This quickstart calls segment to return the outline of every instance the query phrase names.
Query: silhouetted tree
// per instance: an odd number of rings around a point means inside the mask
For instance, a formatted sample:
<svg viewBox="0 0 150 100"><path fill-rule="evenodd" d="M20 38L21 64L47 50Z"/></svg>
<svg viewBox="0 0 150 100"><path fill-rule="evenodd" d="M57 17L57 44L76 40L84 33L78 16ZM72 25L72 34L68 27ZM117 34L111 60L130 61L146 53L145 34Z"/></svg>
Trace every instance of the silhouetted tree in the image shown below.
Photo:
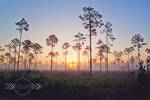
<svg viewBox="0 0 150 100"><path fill-rule="evenodd" d="M90 69L89 66L89 61L90 63L89 56L90 46L88 44L85 48L85 51L87 51L88 63L88 69Z"/></svg>
<svg viewBox="0 0 150 100"><path fill-rule="evenodd" d="M113 40L117 39L113 36L112 31L112 24L110 22L106 22L104 25L104 29L102 30L102 34L103 32L106 36L106 44L107 48L110 48L109 46L113 46L110 42L109 40L113 41ZM106 62L106 66L105 64L106 70L108 73L108 60L109 62L108 57L109 49L106 51L106 60L105 58Z"/></svg>
<svg viewBox="0 0 150 100"><path fill-rule="evenodd" d="M49 36L46 40L47 46L51 46L51 54L50 52L51 56L51 71L52 73L52 69L53 63L52 65L53 61L53 47L55 47L55 46L58 42L58 37L57 39L56 35L53 34Z"/></svg>
<svg viewBox="0 0 150 100"><path fill-rule="evenodd" d="M22 36L23 30L28 31L29 27L29 25L25 19L23 18L22 17L21 21L20 21L16 23L14 23L18 26L17 30L19 31L20 35L20 40L18 41L20 41L18 53L18 57L17 66L17 70L19 70L19 64L20 56L20 52L22 40Z"/></svg>
<svg viewBox="0 0 150 100"><path fill-rule="evenodd" d="M56 60L56 66L57 64L57 59L59 55L59 54L56 50L55 54Z"/></svg>
<svg viewBox="0 0 150 100"><path fill-rule="evenodd" d="M8 62L10 65L10 57L11 57L10 53L6 52L8 53L5 53L6 61L6 68L8 71L10 67L8 66Z"/></svg>
<svg viewBox="0 0 150 100"><path fill-rule="evenodd" d="M80 71L80 51L82 47L83 44L84 46L84 42L86 38L85 38L83 34L78 32L76 35L73 36L75 37L74 42L77 43L73 46L72 47L73 49L78 51L78 58L77 56L78 62L77 60L78 64L78 71Z"/></svg>
<svg viewBox="0 0 150 100"><path fill-rule="evenodd" d="M4 62L5 58L2 54L0 57L0 61L1 65L4 65ZM0 46L0 53L5 50L5 49Z"/></svg>
<svg viewBox="0 0 150 100"><path fill-rule="evenodd" d="M65 42L62 47L63 51L64 50L63 54L65 57L65 73L66 71L67 59L68 51L67 50L70 46L68 42Z"/></svg>
<svg viewBox="0 0 150 100"><path fill-rule="evenodd" d="M27 62L28 60L27 59L30 52L29 51L31 50L32 46L32 42L29 40L24 40L26 41L22 42L23 48L25 55L24 68L26 71L27 67ZM29 67L30 67L30 66L29 65Z"/></svg>
<svg viewBox="0 0 150 100"><path fill-rule="evenodd" d="M147 55L150 55L150 49L148 48L147 47L145 51L147 52Z"/></svg>
<svg viewBox="0 0 150 100"><path fill-rule="evenodd" d="M99 63L100 61L99 66L99 71L101 71L101 64L103 57L104 59L103 51L104 53L103 44L102 40L97 40L99 41L95 44L99 45L96 47L98 50L97 56L99 56Z"/></svg>
<svg viewBox="0 0 150 100"><path fill-rule="evenodd" d="M88 57L88 53L85 49L82 53L82 54L84 57ZM84 58L84 64L85 66L83 67L86 67L86 62ZM89 57L87 62L88 64L89 62Z"/></svg>
<svg viewBox="0 0 150 100"><path fill-rule="evenodd" d="M16 68L16 62L17 50L18 45L19 47L20 41L16 38L12 40L11 41L12 47L14 50L14 71Z"/></svg>
<svg viewBox="0 0 150 100"><path fill-rule="evenodd" d="M31 53L28 55L29 59L29 69L31 69L31 65L33 64L34 55L35 54Z"/></svg>
<svg viewBox="0 0 150 100"><path fill-rule="evenodd" d="M135 61L135 60L134 56L131 56L130 61L130 62L133 68Z"/></svg>
<svg viewBox="0 0 150 100"><path fill-rule="evenodd" d="M83 17L81 14L79 17L83 22L84 28L89 30L89 35L88 33L90 40L90 74L92 74L92 36L97 34L96 29L96 28L100 27L99 28L103 25L101 18L102 18L102 15L98 13L99 12L94 9L95 8L88 7L84 7L83 10L84 12Z"/></svg>
<svg viewBox="0 0 150 100"><path fill-rule="evenodd" d="M128 72L130 68L130 53L135 49L132 47L128 47L130 48L125 48L124 53L124 54L128 56Z"/></svg>
<svg viewBox="0 0 150 100"><path fill-rule="evenodd" d="M5 49L0 46L0 52L4 51Z"/></svg>
<svg viewBox="0 0 150 100"><path fill-rule="evenodd" d="M140 55L141 57L140 52L140 47L141 49L143 45L146 45L146 43L144 43L144 38L142 38L140 34L136 34L132 37L131 42L134 46L135 47L137 47L137 51L138 63L140 60Z"/></svg>
<svg viewBox="0 0 150 100"><path fill-rule="evenodd" d="M117 61L119 64L119 68L120 66L120 59L123 54L123 52L120 52L114 51L113 54L115 57L115 72L116 70Z"/></svg>
<svg viewBox="0 0 150 100"><path fill-rule="evenodd" d="M146 61L147 67L148 72L149 71L150 65L150 56L147 56Z"/></svg>
<svg viewBox="0 0 150 100"><path fill-rule="evenodd" d="M34 70L38 69L37 68L38 60L38 54L42 53L42 50L43 48L40 44L36 43L32 43L32 46L31 46L33 50L34 54Z"/></svg>
<svg viewBox="0 0 150 100"><path fill-rule="evenodd" d="M7 48L8 48L9 52L8 51L9 55L10 56L6 56L10 58L7 58L9 59L8 64L8 68L10 68L10 59L11 56L12 44L10 43L4 46Z"/></svg>

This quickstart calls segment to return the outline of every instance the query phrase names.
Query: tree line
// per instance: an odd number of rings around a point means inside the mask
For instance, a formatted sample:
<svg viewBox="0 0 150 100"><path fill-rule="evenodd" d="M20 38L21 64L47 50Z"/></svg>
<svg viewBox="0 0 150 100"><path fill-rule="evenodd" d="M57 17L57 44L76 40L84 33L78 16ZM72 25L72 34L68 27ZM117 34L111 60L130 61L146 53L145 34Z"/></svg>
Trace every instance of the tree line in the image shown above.
<svg viewBox="0 0 150 100"><path fill-rule="evenodd" d="M109 62L108 64L110 54L113 54L115 58L115 71L117 71L117 63L119 67L120 65L120 60L123 55L126 55L128 59L127 63L128 67L128 72L130 69L130 62L134 62L135 58L140 62L141 61L141 57L140 50L146 43L144 43L144 39L140 34L136 34L132 37L131 42L132 46L124 49L124 51L111 51L111 47L113 46L112 42L116 39L113 34L112 29L112 25L108 20L105 24L102 18L103 16L97 11L94 8L90 7L84 7L83 10L83 14L79 16L83 25L86 30L88 30L88 34L84 34L80 32L76 32L78 33L74 35L73 45L71 45L68 41L64 42L61 48L63 49L64 60L65 72L67 67L67 62L68 48L70 47L77 52L77 56L78 60L77 61L77 67L79 72L80 70L80 63L81 49L83 49L83 45L85 45L85 41L89 41L89 45L86 46L81 54L85 57L89 59L88 60L89 73L92 74L93 65L94 59L93 61L92 48L92 38L93 36L97 36L98 32L100 34L105 34L105 42L100 39L97 41L96 46L98 47L94 48L97 50L97 59L99 62L99 71L101 71L102 63L103 58L105 61L105 71L108 72L109 70ZM31 66L34 66L34 70L37 70L38 64L39 64L38 59L38 55L43 53L42 51L43 47L38 43L34 43L30 40L26 40L22 41L22 35L24 31L28 31L29 29L29 25L27 21L23 18L20 22L14 23L18 26L17 31L18 31L20 35L19 39L17 38L11 40L11 42L6 45L5 44L5 48L0 47L0 52L8 50L5 54L0 56L0 61L1 65L5 66L5 68L9 70L11 66L13 66L13 70L17 70L17 71L21 68L19 67L24 67L25 70L30 69ZM59 56L59 52L54 52L55 47L59 41L56 35L54 34L50 34L46 39L46 45L50 47L50 51L46 57L50 57L50 69L52 72L53 68L53 58ZM147 53L147 60L146 58L147 65L149 64L150 56L149 57L150 51L149 47L145 50ZM137 49L137 56L134 58L132 54L135 49ZM89 40L86 39L89 38Z"/></svg>

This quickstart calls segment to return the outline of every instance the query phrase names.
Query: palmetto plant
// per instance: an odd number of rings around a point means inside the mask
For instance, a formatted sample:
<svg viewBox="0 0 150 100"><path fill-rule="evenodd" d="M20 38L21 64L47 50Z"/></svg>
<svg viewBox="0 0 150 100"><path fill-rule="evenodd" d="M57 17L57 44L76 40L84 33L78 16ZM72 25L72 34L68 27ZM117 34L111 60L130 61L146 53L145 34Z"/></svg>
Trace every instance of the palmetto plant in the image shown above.
<svg viewBox="0 0 150 100"><path fill-rule="evenodd" d="M90 39L90 74L92 74L92 36L97 34L96 29L97 28L99 28L103 25L102 20L102 15L98 13L99 12L94 9L95 8L88 7L84 7L83 10L84 14L79 16L79 17L82 21L85 28L85 29L89 30L89 34L88 35Z"/></svg>
<svg viewBox="0 0 150 100"><path fill-rule="evenodd" d="M67 59L68 51L67 50L70 46L68 42L65 42L62 47L62 48L64 51L63 50L63 54L65 57L65 73L66 71Z"/></svg>
<svg viewBox="0 0 150 100"><path fill-rule="evenodd" d="M106 22L104 25L104 28L101 32L105 34L106 36L106 44L107 48L111 48L108 46L113 46L110 42L115 40L116 38L113 36L112 31L112 24L110 22ZM109 50L110 49L106 50L106 60L105 58L106 62L105 68L106 66L106 70L108 73L108 60L109 62L108 57ZM110 40L110 41L109 42L109 40Z"/></svg>
<svg viewBox="0 0 150 100"><path fill-rule="evenodd" d="M144 43L144 38L142 38L140 34L136 34L132 37L131 42L134 46L135 47L137 47L137 52L138 62L140 62L140 55L141 57L140 52L140 47L141 49L143 45L146 45L146 43Z"/></svg>
<svg viewBox="0 0 150 100"><path fill-rule="evenodd" d="M51 46L51 50L50 55L51 53L50 57L51 55L51 71L52 73L53 60L53 53L54 55L53 51L53 47L55 47L55 46L58 42L58 37L57 39L56 35L53 34L49 36L46 40L47 46Z"/></svg>
<svg viewBox="0 0 150 100"><path fill-rule="evenodd" d="M99 66L99 71L101 71L101 64L102 60L104 57L103 53L104 51L103 44L102 40L98 40L97 44L96 42L97 46L96 49L98 49L97 57L98 55L99 57L99 63L100 61Z"/></svg>
<svg viewBox="0 0 150 100"><path fill-rule="evenodd" d="M17 51L17 47L18 47L20 43L19 39L15 38L16 39L11 40L12 47L14 50L14 71L16 68L16 61Z"/></svg>
<svg viewBox="0 0 150 100"><path fill-rule="evenodd" d="M25 19L23 17L19 22L15 23L18 27L17 30L19 31L20 35L20 40L18 41L20 41L18 53L18 57L17 66L17 70L19 70L19 64L20 56L20 52L22 40L22 36L23 30L28 31L29 29L29 25Z"/></svg>
<svg viewBox="0 0 150 100"><path fill-rule="evenodd" d="M81 33L78 32L75 36L74 34L75 39L72 41L75 42L75 45L71 47L75 50L78 51L78 58L77 56L78 62L77 60L78 64L78 71L80 71L80 51L82 47L82 44L83 46L86 39L85 36Z"/></svg>

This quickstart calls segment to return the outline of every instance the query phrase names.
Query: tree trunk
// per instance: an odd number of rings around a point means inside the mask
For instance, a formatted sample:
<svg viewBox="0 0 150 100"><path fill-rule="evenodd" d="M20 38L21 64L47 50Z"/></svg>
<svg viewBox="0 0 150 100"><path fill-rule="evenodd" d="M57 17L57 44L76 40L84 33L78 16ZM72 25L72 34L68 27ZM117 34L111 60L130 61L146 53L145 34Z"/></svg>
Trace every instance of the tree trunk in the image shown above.
<svg viewBox="0 0 150 100"><path fill-rule="evenodd" d="M51 72L52 72L53 60L53 45L52 43L51 54L52 52L51 57Z"/></svg>
<svg viewBox="0 0 150 100"><path fill-rule="evenodd" d="M65 55L65 73L66 71L66 53Z"/></svg>
<svg viewBox="0 0 150 100"><path fill-rule="evenodd" d="M20 42L19 46L18 55L17 68L17 72L19 69L19 65L20 55L21 43L22 33L22 29L20 29Z"/></svg>
<svg viewBox="0 0 150 100"><path fill-rule="evenodd" d="M100 62L99 71L101 71L101 54L99 55L100 57Z"/></svg>
<svg viewBox="0 0 150 100"><path fill-rule="evenodd" d="M92 75L92 30L91 23L91 19L89 17L89 26L90 30L89 28L90 38L90 75Z"/></svg>

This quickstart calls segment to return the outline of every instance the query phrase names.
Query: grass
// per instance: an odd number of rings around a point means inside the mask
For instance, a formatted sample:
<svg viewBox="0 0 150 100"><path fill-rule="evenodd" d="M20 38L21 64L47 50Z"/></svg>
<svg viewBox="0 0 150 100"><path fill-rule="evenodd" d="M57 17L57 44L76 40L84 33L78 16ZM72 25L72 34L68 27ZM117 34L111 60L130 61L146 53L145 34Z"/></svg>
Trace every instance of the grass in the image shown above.
<svg viewBox="0 0 150 100"><path fill-rule="evenodd" d="M43 100L44 99L69 99L69 100L74 98L75 99L109 99L107 100L113 99L111 100L130 99L145 98L149 98L149 96L138 96L136 91L137 77L138 76L137 72L110 72L106 74L105 72L93 72L92 76L89 76L88 72L80 72L78 73L74 71L66 72L68 73L55 71L55 72L44 71L40 72L38 71L34 71L18 72L20 73L14 72L10 72L4 71L0 73L0 82L1 86L3 86L3 84L9 82L13 83L18 78L23 76L23 73L27 73L24 75L34 83L37 82L42 84L43 88L40 90L33 90L29 95L24 97L24 98L28 100L30 98ZM15 98L23 98L16 94L12 91L5 90L1 87L0 88L0 97ZM7 95L9 92L9 96Z"/></svg>

